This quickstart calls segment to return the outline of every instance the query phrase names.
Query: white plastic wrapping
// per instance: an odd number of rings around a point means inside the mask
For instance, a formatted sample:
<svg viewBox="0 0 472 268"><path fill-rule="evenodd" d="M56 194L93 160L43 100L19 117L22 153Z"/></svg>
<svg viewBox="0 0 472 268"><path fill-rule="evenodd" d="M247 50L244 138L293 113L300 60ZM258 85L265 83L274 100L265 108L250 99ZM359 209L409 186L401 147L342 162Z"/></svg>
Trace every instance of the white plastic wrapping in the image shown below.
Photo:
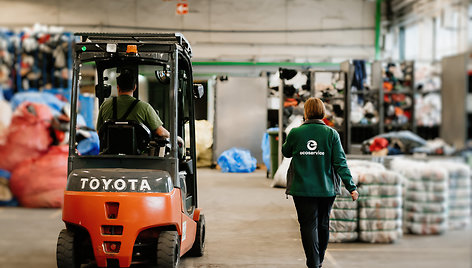
<svg viewBox="0 0 472 268"><path fill-rule="evenodd" d="M330 233L329 242L333 242L338 243L342 242L355 241L358 239L358 233L353 231L354 232L340 232L330 231Z"/></svg>
<svg viewBox="0 0 472 268"><path fill-rule="evenodd" d="M364 241L372 243L392 243L401 238L403 234L400 228L395 230L387 231L386 230L378 231L364 231L360 233L359 238L362 241Z"/></svg>
<svg viewBox="0 0 472 268"><path fill-rule="evenodd" d="M398 173L386 170L382 164L367 161L357 160L349 160L348 164L355 182L359 187L360 199L356 202L352 201L349 193L343 189L342 194L335 201L331 215L330 230L330 242L346 242L358 240L373 243L389 243L393 242L402 236L402 187L403 177Z"/></svg>
<svg viewBox="0 0 472 268"><path fill-rule="evenodd" d="M448 184L449 176L447 171L442 164L434 163L428 163L417 161L401 159L397 159L391 163L392 169L402 173L406 178L404 193L404 211L405 215L404 220L404 228L406 232L417 234L440 234L446 231L448 224L449 187Z"/></svg>
<svg viewBox="0 0 472 268"><path fill-rule="evenodd" d="M343 185L341 189L341 193L336 199L333 205L330 217L330 242L352 242L358 240L358 235L357 231L358 227L358 203L352 201L350 194ZM352 175L354 183L357 184L358 182L358 173L351 170Z"/></svg>
<svg viewBox="0 0 472 268"><path fill-rule="evenodd" d="M447 170L449 179L448 184L449 189L447 198L449 202L448 205L449 229L462 229L470 224L471 210L470 203L471 205L471 174L470 167L463 163L447 161L435 161L430 164L440 166Z"/></svg>
<svg viewBox="0 0 472 268"><path fill-rule="evenodd" d="M292 158L286 158L284 157L282 162L278 168L274 176L271 187L279 187L286 188L287 184L287 177L286 179L288 169L290 165L291 161Z"/></svg>
<svg viewBox="0 0 472 268"><path fill-rule="evenodd" d="M341 196L336 198L331 215L330 232L331 230L330 242L346 242L358 240L373 243L390 243L395 241L402 236L402 187L403 177L398 173L386 170L384 166L378 163L359 160L349 160L348 165L353 177L354 181L358 186L360 197L357 202L352 202L349 192L343 190Z"/></svg>
<svg viewBox="0 0 472 268"><path fill-rule="evenodd" d="M357 232L357 226L358 226L356 218L354 218L350 220L346 219L338 219L340 220L332 219L330 221L330 232L344 232L342 233L351 232Z"/></svg>
<svg viewBox="0 0 472 268"><path fill-rule="evenodd" d="M402 185L404 178L399 173L387 170L368 168L359 175L359 190L360 195L359 202L359 240L372 243L390 243L394 242L402 236Z"/></svg>
<svg viewBox="0 0 472 268"><path fill-rule="evenodd" d="M350 242L358 240L358 235L357 231L358 227L358 202L353 202L350 196L343 192L342 195L337 197L333 205L330 216L330 235L329 242Z"/></svg>

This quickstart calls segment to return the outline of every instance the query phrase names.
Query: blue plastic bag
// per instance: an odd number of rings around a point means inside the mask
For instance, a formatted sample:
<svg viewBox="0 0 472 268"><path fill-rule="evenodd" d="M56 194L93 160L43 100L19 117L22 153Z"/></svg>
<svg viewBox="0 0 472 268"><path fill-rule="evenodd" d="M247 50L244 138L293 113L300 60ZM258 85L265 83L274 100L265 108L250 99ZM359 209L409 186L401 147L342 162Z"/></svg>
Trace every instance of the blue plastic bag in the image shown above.
<svg viewBox="0 0 472 268"><path fill-rule="evenodd" d="M217 163L221 168L222 172L247 173L251 173L256 169L256 165L257 161L254 157L251 156L250 151L246 149L236 148L232 148L227 150L222 153L218 158Z"/></svg>
<svg viewBox="0 0 472 268"><path fill-rule="evenodd" d="M18 202L13 196L10 191L8 187L8 183L12 174L8 171L3 169L0 169L0 188L5 187L8 189L0 189L0 206L18 206Z"/></svg>
<svg viewBox="0 0 472 268"><path fill-rule="evenodd" d="M66 103L60 100L54 95L47 92L43 92L30 91L26 92L20 92L15 94L11 100L11 106L14 111L22 102L28 101L48 105L51 109L53 115L58 115L61 110Z"/></svg>
<svg viewBox="0 0 472 268"><path fill-rule="evenodd" d="M274 127L276 128L269 128L263 135L261 146L262 152L262 158L264 163L267 168L267 170L271 170L271 166L270 151L270 141L268 132L273 131L278 131L278 127Z"/></svg>
<svg viewBox="0 0 472 268"><path fill-rule="evenodd" d="M100 150L99 143L99 139L98 134L94 131L87 131L88 135L90 135L89 137L80 141L77 146L77 149L81 155L98 155Z"/></svg>

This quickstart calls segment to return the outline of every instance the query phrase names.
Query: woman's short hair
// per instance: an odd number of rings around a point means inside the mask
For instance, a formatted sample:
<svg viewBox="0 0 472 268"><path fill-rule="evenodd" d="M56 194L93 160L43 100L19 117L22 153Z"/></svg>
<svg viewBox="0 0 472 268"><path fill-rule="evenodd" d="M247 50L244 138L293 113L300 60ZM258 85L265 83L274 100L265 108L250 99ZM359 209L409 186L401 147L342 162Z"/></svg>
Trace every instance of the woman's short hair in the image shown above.
<svg viewBox="0 0 472 268"><path fill-rule="evenodd" d="M305 102L304 106L304 110L307 117L306 119L323 119L325 116L325 107L322 101L318 98L311 97Z"/></svg>

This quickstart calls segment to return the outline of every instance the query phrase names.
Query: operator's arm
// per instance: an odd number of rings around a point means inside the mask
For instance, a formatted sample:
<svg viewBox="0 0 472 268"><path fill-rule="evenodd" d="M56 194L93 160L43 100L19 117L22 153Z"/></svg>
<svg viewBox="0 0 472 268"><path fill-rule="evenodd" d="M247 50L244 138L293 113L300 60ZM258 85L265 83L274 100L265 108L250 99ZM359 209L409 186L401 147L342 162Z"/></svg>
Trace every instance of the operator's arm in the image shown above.
<svg viewBox="0 0 472 268"><path fill-rule="evenodd" d="M170 134L163 126L159 126L161 127L158 127L155 131L156 134L161 137L166 138L170 138Z"/></svg>
<svg viewBox="0 0 472 268"><path fill-rule="evenodd" d="M148 126L155 132L153 133L159 136L159 137L168 138L170 137L170 133L163 127L163 123L156 112L152 107L152 106L148 104L147 107L147 111L146 120L148 124Z"/></svg>

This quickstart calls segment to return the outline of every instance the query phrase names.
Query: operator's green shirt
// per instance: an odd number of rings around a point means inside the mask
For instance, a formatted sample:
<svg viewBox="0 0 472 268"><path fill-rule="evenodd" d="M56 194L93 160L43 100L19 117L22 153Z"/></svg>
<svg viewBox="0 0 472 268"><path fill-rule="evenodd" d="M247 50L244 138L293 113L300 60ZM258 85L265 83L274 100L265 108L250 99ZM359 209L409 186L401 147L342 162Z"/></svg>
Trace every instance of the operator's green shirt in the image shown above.
<svg viewBox="0 0 472 268"><path fill-rule="evenodd" d="M143 101L139 101L125 120L134 120L145 125L153 132L158 128L163 125L161 120L151 105ZM97 131L99 131L104 122L108 120L113 119L113 98L111 97L104 101L101 106L99 110L97 121ZM135 99L134 97L127 95L122 95L117 97L117 118L121 118L123 116Z"/></svg>
<svg viewBox="0 0 472 268"><path fill-rule="evenodd" d="M337 131L323 124L317 123L306 123L301 126L291 130L282 148L282 152L285 157L292 157L293 171L293 180L290 189L287 189L287 193L294 196L319 197L331 197L335 195L332 166L341 178L346 188L350 192L356 190L356 186L353 182L351 174L348 168L345 155Z"/></svg>

